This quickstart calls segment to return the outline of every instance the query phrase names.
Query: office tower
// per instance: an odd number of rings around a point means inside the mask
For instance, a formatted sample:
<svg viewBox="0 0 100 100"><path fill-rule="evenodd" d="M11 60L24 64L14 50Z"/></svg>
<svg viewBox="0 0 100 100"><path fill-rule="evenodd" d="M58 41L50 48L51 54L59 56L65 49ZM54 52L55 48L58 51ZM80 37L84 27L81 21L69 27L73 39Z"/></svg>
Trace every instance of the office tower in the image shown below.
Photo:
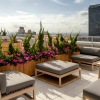
<svg viewBox="0 0 100 100"><path fill-rule="evenodd" d="M91 5L89 8L89 36L100 36L100 4L96 4L98 5Z"/></svg>

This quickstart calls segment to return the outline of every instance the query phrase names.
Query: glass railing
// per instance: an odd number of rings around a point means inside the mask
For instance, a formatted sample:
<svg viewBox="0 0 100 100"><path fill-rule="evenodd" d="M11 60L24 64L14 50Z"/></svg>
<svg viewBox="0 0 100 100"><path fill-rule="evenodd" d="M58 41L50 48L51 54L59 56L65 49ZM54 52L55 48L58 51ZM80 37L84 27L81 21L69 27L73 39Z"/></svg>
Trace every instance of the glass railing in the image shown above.
<svg viewBox="0 0 100 100"><path fill-rule="evenodd" d="M79 44L77 45L86 46L99 47L100 47L100 36L79 36L77 40L79 41L77 43Z"/></svg>

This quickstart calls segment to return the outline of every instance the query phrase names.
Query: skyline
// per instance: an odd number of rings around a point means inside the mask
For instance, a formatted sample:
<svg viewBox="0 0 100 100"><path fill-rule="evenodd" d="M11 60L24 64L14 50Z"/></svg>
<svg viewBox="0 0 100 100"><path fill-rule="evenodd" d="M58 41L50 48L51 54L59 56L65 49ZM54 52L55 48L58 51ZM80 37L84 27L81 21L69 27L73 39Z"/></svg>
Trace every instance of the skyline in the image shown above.
<svg viewBox="0 0 100 100"><path fill-rule="evenodd" d="M61 0L24 0L0 0L0 28L4 28L10 32L16 32L19 28L20 26L24 27L26 31L29 29L33 30L37 32L39 31L39 25L40 21L41 21L46 32L46 30L47 30L52 33L66 33L75 32L73 33L79 32L84 33L88 33L88 8L90 5L99 4L100 4L100 1L98 0Z"/></svg>

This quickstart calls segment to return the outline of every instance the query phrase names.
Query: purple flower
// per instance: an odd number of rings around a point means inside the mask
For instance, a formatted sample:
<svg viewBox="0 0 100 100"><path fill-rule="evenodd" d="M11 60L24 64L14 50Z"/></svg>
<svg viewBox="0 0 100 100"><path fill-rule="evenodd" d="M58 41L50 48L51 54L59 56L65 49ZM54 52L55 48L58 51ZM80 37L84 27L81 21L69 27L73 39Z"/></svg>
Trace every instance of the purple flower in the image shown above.
<svg viewBox="0 0 100 100"><path fill-rule="evenodd" d="M13 59L13 62L17 63L17 60L15 59Z"/></svg>
<svg viewBox="0 0 100 100"><path fill-rule="evenodd" d="M24 57L26 61L29 61L30 60L29 57Z"/></svg>
<svg viewBox="0 0 100 100"><path fill-rule="evenodd" d="M24 61L21 59L19 59L18 62L21 63Z"/></svg>
<svg viewBox="0 0 100 100"><path fill-rule="evenodd" d="M20 57L20 54L18 53L17 52L16 56Z"/></svg>
<svg viewBox="0 0 100 100"><path fill-rule="evenodd" d="M31 56L31 59L35 58L33 57L35 56Z"/></svg>
<svg viewBox="0 0 100 100"><path fill-rule="evenodd" d="M6 65L10 63L8 62L5 63Z"/></svg>
<svg viewBox="0 0 100 100"><path fill-rule="evenodd" d="M2 59L0 59L0 63L3 63L5 61Z"/></svg>

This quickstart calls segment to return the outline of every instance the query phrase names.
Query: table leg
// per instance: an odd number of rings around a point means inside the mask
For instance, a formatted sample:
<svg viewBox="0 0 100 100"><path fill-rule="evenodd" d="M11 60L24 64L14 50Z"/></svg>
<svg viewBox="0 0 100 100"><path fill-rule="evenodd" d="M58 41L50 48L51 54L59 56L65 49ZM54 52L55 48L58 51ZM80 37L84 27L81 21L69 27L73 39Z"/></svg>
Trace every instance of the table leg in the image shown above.
<svg viewBox="0 0 100 100"><path fill-rule="evenodd" d="M99 73L98 78L100 78L100 67L99 69Z"/></svg>

